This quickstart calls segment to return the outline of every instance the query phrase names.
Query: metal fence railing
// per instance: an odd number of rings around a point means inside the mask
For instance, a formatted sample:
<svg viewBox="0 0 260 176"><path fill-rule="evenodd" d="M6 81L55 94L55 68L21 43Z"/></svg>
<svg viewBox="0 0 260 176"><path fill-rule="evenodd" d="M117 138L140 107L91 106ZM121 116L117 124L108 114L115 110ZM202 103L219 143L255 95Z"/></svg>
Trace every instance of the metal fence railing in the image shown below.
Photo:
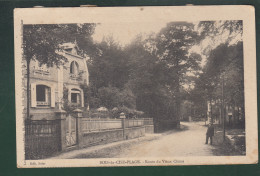
<svg viewBox="0 0 260 176"><path fill-rule="evenodd" d="M144 124L144 120L142 119L126 119L125 122L125 126L126 128L133 127L143 126Z"/></svg>
<svg viewBox="0 0 260 176"><path fill-rule="evenodd" d="M60 140L60 120L30 120L25 122L25 158L28 159L40 159L51 155L56 152L60 150L61 145Z"/></svg>
<svg viewBox="0 0 260 176"><path fill-rule="evenodd" d="M97 119L83 118L82 120L81 127L83 132L104 131L103 130L119 129L122 128L122 120L120 119Z"/></svg>
<svg viewBox="0 0 260 176"><path fill-rule="evenodd" d="M29 120L25 122L25 158L29 160L40 159L45 158L54 154L61 150L62 145L61 144L62 140L61 136L61 125L65 121L57 120ZM113 119L105 118L107 119L97 118L80 118L79 124L72 121L71 123L73 124L75 123L75 126L67 124L68 119L66 119L66 135L68 134L68 129L70 133L70 131L75 133L75 139L77 134L84 133L96 132L100 132L108 130L114 130L126 128L141 127L147 126L149 125L153 125L153 119L149 118L139 119ZM76 124L80 125L76 128ZM66 143L67 141L67 136L66 137Z"/></svg>
<svg viewBox="0 0 260 176"><path fill-rule="evenodd" d="M153 122L153 118L145 118L143 119L144 121L144 125L153 125L154 123Z"/></svg>
<svg viewBox="0 0 260 176"><path fill-rule="evenodd" d="M111 119L93 118L82 118L81 124L81 128L83 132L91 132L108 130L117 129L122 129L123 127L122 122L123 124L122 119ZM125 128L135 127L147 125L153 125L153 119L151 118L146 118L142 119L126 119L124 120L125 126Z"/></svg>

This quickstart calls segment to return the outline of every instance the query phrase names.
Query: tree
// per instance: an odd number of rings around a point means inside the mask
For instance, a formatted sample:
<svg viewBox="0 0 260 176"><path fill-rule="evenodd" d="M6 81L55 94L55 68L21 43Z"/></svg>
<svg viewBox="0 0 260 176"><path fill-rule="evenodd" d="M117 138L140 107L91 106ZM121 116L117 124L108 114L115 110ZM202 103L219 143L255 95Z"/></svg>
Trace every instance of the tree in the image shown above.
<svg viewBox="0 0 260 176"><path fill-rule="evenodd" d="M196 85L193 93L199 90L202 92L200 98L203 98L206 102L208 100L216 102L216 107L220 107L219 103L221 102L222 93L222 84L224 80L224 102L227 106L232 108L233 114L238 122L238 115L234 114L239 114L239 113L235 113L235 109L244 109L244 93L243 62L243 42L239 42L233 45L222 44L217 47L210 52L208 60L200 76L196 81ZM239 112L243 116L244 116L243 112Z"/></svg>
<svg viewBox="0 0 260 176"><path fill-rule="evenodd" d="M82 47L81 54L84 55L87 51L85 47L90 46L92 41L90 36L93 34L95 25L93 24L47 24L38 25L23 25L23 57L26 62L27 74L27 118L30 118L30 89L29 91L30 83L30 64L33 59L39 61L40 65L46 64L48 67L57 66L63 65L67 60L65 56L60 53L61 49L61 44L65 42L78 42L79 46Z"/></svg>
<svg viewBox="0 0 260 176"><path fill-rule="evenodd" d="M208 56L211 51L221 44L226 43L230 44L234 44L239 41L242 41L243 28L243 24L241 20L227 20L223 21L203 21L199 22L198 26L198 30L202 32L200 36L201 40L201 45L203 45L203 49L202 53Z"/></svg>
<svg viewBox="0 0 260 176"><path fill-rule="evenodd" d="M230 83L234 85L239 85L234 83L236 76L234 75L239 75L241 80L243 72L241 69L243 67L243 63L233 63L231 62L243 61L242 55L243 50L241 46L242 42L243 26L242 21L236 20L230 20L226 21L202 21L198 23L198 30L200 33L200 47L202 55L207 58L206 63L195 81L195 88L191 92L191 97L197 109L204 102L205 109L207 109L207 101L212 102L215 104L213 108L213 112L220 112L215 110L217 108L221 109L221 105L222 79L224 74L225 80L231 79L229 81L225 81L225 86ZM237 52L238 50L234 48L240 48L240 53ZM232 76L227 72L232 72ZM226 101L228 96L225 96Z"/></svg>
<svg viewBox="0 0 260 176"><path fill-rule="evenodd" d="M197 43L200 39L198 33L194 29L194 24L190 23L182 22L172 22L167 24L167 26L161 30L157 36L156 40L157 56L161 62L165 62L168 68L168 72L172 75L171 83L169 85L173 91L176 104L176 116L179 120L180 113L181 97L180 93L181 87L188 72L191 72L195 70L199 69L199 63L201 59L200 55L193 53L194 54L189 53L189 49Z"/></svg>
<svg viewBox="0 0 260 176"><path fill-rule="evenodd" d="M97 45L97 46L99 53L89 61L90 81L92 82L93 88L95 88L97 93L98 88L110 86L115 87L122 89L127 81L128 79L128 72L129 68L127 66L127 60L124 52L122 48L118 43L114 41L112 37L108 37L110 38L104 38L102 42L98 44Z"/></svg>
<svg viewBox="0 0 260 176"><path fill-rule="evenodd" d="M158 60L156 56L147 50L146 46L149 41L143 39L143 36L139 35L127 46L124 51L126 52L128 62L129 74L129 79L125 87L129 87L133 92L136 97L136 109L145 112L147 116L155 118L159 117L158 116L158 112L157 110L160 104L159 97L161 96L160 91L159 84L163 85L162 78L166 79L166 74L161 73L164 71L163 66L158 64Z"/></svg>

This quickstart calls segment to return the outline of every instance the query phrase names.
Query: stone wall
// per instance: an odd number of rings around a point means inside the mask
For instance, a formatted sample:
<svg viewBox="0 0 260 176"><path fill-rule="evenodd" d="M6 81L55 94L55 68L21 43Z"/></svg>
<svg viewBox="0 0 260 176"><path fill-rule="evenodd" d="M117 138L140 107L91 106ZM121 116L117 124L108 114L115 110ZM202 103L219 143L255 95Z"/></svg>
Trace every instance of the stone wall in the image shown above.
<svg viewBox="0 0 260 176"><path fill-rule="evenodd" d="M154 125L145 125L145 133L151 133L149 134L154 133Z"/></svg>
<svg viewBox="0 0 260 176"><path fill-rule="evenodd" d="M117 141L123 140L123 129L118 129L116 130L112 130L100 131L87 133L83 133L79 139L79 148L84 147L101 144L104 144Z"/></svg>
<svg viewBox="0 0 260 176"><path fill-rule="evenodd" d="M143 125L142 127L138 127L126 128L125 131L123 129L119 129L100 131L94 132L82 133L79 138L79 146L80 148L94 145L104 144L118 141L136 138L140 137L145 135L145 128Z"/></svg>
<svg viewBox="0 0 260 176"><path fill-rule="evenodd" d="M136 127L126 128L125 131L125 139L131 139L141 137L145 135L145 127L143 126L139 126L141 127Z"/></svg>
<svg viewBox="0 0 260 176"><path fill-rule="evenodd" d="M53 108L49 108L49 107L47 108L31 108L30 112L31 116L32 119L30 120L44 120L42 119L49 120L54 120L55 118L55 111L57 111Z"/></svg>

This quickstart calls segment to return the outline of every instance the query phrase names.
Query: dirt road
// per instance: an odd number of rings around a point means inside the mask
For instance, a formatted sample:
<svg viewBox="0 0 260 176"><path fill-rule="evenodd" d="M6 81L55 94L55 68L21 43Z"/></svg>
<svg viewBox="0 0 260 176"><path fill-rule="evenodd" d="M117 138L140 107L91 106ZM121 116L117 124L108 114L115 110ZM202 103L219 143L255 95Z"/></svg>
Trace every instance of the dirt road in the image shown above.
<svg viewBox="0 0 260 176"><path fill-rule="evenodd" d="M217 148L213 141L213 146L205 144L205 135L207 128L205 127L203 122L181 122L181 130L174 130L160 134L146 134L146 137L116 142L108 144L95 146L78 150L63 153L52 158L66 159L71 158L124 158L153 157L164 158L162 157L181 156L212 156L214 155L213 151Z"/></svg>
<svg viewBox="0 0 260 176"><path fill-rule="evenodd" d="M208 145L205 144L205 138L206 128L203 123L189 122L182 122L181 124L184 129L179 131L169 132L168 134L164 135L159 139L151 141L147 141L130 147L123 150L114 157L159 157L182 156L213 156L212 150L214 149L214 146Z"/></svg>

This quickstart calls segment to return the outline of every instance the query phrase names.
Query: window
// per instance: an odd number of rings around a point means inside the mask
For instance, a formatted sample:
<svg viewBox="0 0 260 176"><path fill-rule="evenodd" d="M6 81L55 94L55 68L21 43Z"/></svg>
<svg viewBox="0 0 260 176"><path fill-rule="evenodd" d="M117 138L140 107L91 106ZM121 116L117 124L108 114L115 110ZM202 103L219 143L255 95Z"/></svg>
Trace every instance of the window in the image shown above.
<svg viewBox="0 0 260 176"><path fill-rule="evenodd" d="M37 85L36 88L36 94L37 92L36 99L38 101L45 101L46 100L45 89L46 86L42 85Z"/></svg>
<svg viewBox="0 0 260 176"><path fill-rule="evenodd" d="M45 83L31 83L31 107L35 108L38 107L46 107L44 106L53 107L54 109L55 105L55 85L53 84L46 84L45 86Z"/></svg>
<svg viewBox="0 0 260 176"><path fill-rule="evenodd" d="M76 93L71 93L71 102L73 103L77 103L77 98L78 94Z"/></svg>
<svg viewBox="0 0 260 176"><path fill-rule="evenodd" d="M36 98L37 106L46 106L50 105L50 88L44 85L37 85L36 88Z"/></svg>
<svg viewBox="0 0 260 176"><path fill-rule="evenodd" d="M65 51L71 53L72 49L73 48L69 48L65 49Z"/></svg>
<svg viewBox="0 0 260 176"><path fill-rule="evenodd" d="M71 103L76 104L80 104L81 103L81 99L80 96L81 98L80 94L81 95L79 90L77 89L72 89L71 92Z"/></svg>
<svg viewBox="0 0 260 176"><path fill-rule="evenodd" d="M76 75L78 74L79 66L77 62L76 61L72 61L70 65L70 73Z"/></svg>

